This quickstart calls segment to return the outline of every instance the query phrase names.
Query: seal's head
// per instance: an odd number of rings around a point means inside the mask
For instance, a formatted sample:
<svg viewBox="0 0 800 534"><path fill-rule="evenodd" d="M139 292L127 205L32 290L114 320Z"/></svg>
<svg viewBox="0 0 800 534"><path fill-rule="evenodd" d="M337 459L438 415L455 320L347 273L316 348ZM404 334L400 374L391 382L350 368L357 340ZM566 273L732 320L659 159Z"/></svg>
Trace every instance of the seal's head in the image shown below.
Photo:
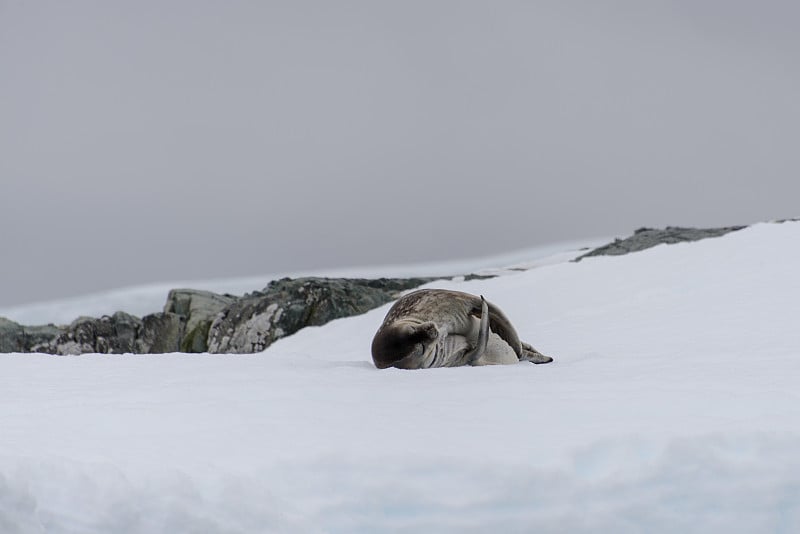
<svg viewBox="0 0 800 534"><path fill-rule="evenodd" d="M398 321L383 326L374 337L371 348L374 364L380 369L391 367L407 369L416 369L424 367L425 356L429 351L433 342L438 339L439 333L434 323L430 322L418 324L402 321Z"/></svg>

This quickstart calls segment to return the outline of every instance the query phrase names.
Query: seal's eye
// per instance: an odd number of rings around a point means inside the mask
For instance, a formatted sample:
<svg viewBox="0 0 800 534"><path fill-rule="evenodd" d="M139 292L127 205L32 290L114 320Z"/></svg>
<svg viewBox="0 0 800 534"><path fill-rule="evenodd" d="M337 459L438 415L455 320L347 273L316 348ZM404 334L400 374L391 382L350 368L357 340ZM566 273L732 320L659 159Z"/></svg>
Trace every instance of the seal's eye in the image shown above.
<svg viewBox="0 0 800 534"><path fill-rule="evenodd" d="M413 352L412 350L411 355L411 356L415 358L421 357L424 353L425 352L425 348L423 344L419 343L414 346Z"/></svg>

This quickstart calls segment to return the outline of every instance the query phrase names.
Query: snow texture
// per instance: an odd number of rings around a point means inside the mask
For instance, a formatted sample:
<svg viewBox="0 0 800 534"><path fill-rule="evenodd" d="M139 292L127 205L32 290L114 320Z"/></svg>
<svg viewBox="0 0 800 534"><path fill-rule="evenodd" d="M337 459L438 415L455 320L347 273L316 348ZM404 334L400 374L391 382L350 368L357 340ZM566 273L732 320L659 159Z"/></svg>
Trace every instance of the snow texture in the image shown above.
<svg viewBox="0 0 800 534"><path fill-rule="evenodd" d="M390 305L362 315L303 330L256 355L5 355L0 358L0 532L96 533L193 532L797 532L800 528L800 275L800 222L761 224L715 239L656 247L631 255L552 264L492 279L429 284L484 295L504 310L524 340L555 359L554 363L406 371L374 369L369 354L370 340Z"/></svg>

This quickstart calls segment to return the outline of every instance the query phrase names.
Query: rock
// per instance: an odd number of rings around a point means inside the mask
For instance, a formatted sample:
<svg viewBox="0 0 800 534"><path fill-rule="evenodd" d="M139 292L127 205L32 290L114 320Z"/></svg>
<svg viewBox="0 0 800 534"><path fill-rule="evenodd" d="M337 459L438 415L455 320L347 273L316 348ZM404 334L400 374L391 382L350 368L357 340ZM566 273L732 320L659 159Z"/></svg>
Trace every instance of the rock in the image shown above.
<svg viewBox="0 0 800 534"><path fill-rule="evenodd" d="M140 319L124 312L118 312L111 316L105 315L97 319L90 317L80 317L62 330L55 327L32 327L38 329L30 334L28 339L34 340L37 334L42 341L29 344L31 352L43 352L48 354L71 355L92 353L109 354L144 354L180 351L180 343L184 333L185 317L172 313L155 313ZM55 336L46 336L55 329Z"/></svg>
<svg viewBox="0 0 800 534"><path fill-rule="evenodd" d="M148 315L141 319L123 312L118 312L110 316L104 316L99 318L81 317L62 330L56 328L57 334L51 340L30 346L32 351L61 355L76 355L88 353L114 354L133 353L155 353L178 352L184 331L185 317L172 313L159 313Z"/></svg>
<svg viewBox="0 0 800 534"><path fill-rule="evenodd" d="M175 289L170 291L164 309L164 313L172 313L186 317L185 331L179 347L181 352L202 353L208 350L207 340L210 326L215 317L225 308L235 302L238 298L231 295L222 295L206 291L187 289Z"/></svg>
<svg viewBox="0 0 800 534"><path fill-rule="evenodd" d="M431 280L427 278L399 279L341 279L307 278L294 280L286 278L272 283L263 291L246 295L241 298L198 290L182 289L170 291L163 313L150 314L140 319L122 312L98 318L82 317L62 329L55 327L24 327L7 320L0 321L0 350L7 352L21 352L29 350L59 355L93 353L140 353L205 352L252 353L262 351L277 339L291 334L306 326L324 324L334 319L363 313L393 300L401 291L413 288Z"/></svg>
<svg viewBox="0 0 800 534"><path fill-rule="evenodd" d="M4 353L19 352L24 352L25 338L24 330L22 326L8 319L0 317L0 352Z"/></svg>
<svg viewBox="0 0 800 534"><path fill-rule="evenodd" d="M401 291L414 288L432 280L428 278L394 279L377 279L285 278L270 283L263 291L246 295L228 306L217 315L210 327L208 338L208 351L214 353L253 353L262 351L278 339L292 334L306 326L319 326L334 319L357 315L378 307L395 299Z"/></svg>
<svg viewBox="0 0 800 534"><path fill-rule="evenodd" d="M180 352L181 341L185 332L186 318L182 315L171 313L154 313L142 318L137 340L135 344L135 352L140 354Z"/></svg>
<svg viewBox="0 0 800 534"><path fill-rule="evenodd" d="M50 341L54 339L62 333L63 329L51 324L47 325L31 326L24 326L25 342L25 352L31 352L33 347Z"/></svg>
<svg viewBox="0 0 800 534"><path fill-rule="evenodd" d="M701 240L706 238L717 237L745 228L745 225L728 227L704 229L679 227L667 227L663 229L641 228L635 231L633 235L624 239L616 239L611 243L597 248L572 260L577 262L587 257L605 255L622 255L647 249L660 244L669 244Z"/></svg>
<svg viewBox="0 0 800 534"><path fill-rule="evenodd" d="M111 353L118 354L135 352L137 347L135 343L141 320L123 312L118 312L113 315L99 318L82 317L77 319L50 341L33 346L31 351L62 355L75 355L87 353Z"/></svg>
<svg viewBox="0 0 800 534"><path fill-rule="evenodd" d="M497 277L497 275L491 274L468 274L463 276L463 281L484 280L491 279Z"/></svg>
<svg viewBox="0 0 800 534"><path fill-rule="evenodd" d="M5 318L0 317L0 353L19 352L24 353L31 352L34 347L41 344L46 343L56 338L63 330L53 325L27 326L23 326L16 323Z"/></svg>

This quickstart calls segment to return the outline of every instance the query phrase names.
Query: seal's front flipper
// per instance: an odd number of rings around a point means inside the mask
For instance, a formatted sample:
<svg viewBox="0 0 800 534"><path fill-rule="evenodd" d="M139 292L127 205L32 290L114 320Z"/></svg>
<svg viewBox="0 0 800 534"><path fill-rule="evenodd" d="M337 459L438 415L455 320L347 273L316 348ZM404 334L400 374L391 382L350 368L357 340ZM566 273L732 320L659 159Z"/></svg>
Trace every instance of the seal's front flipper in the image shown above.
<svg viewBox="0 0 800 534"><path fill-rule="evenodd" d="M429 321L421 324L417 326L413 327L417 340L422 340L429 341L437 339L439 335L438 329L435 323Z"/></svg>
<svg viewBox="0 0 800 534"><path fill-rule="evenodd" d="M522 356L520 356L520 361L527 361L531 362L535 364L543 364L552 362L553 358L544 355L539 352L530 345L522 341Z"/></svg>
<svg viewBox="0 0 800 534"><path fill-rule="evenodd" d="M486 350L489 338L489 310L488 305L483 296L481 296L481 315L478 338L476 346L473 350L465 354L466 361L469 365L473 365L477 361L483 356Z"/></svg>

